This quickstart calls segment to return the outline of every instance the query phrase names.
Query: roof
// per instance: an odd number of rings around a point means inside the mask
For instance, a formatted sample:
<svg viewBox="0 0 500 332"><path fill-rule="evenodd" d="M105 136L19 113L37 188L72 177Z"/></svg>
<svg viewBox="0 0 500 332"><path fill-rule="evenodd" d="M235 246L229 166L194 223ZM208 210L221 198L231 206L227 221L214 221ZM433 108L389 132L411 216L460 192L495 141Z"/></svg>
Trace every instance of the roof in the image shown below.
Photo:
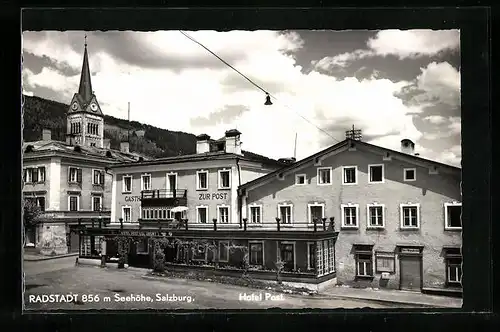
<svg viewBox="0 0 500 332"><path fill-rule="evenodd" d="M170 157L152 159L141 162L136 162L135 165L152 165L199 161L216 160L238 159L262 163L268 165L278 167L286 165L286 163L275 160L258 154L243 150L241 155L232 153L227 153L224 151L213 151L215 152L210 152L194 154L190 154ZM117 164L112 166L113 168L126 167L130 164Z"/></svg>
<svg viewBox="0 0 500 332"><path fill-rule="evenodd" d="M76 145L70 145L64 142L53 140L38 140L40 141L27 142L23 142L23 150L24 152L29 145L33 146L33 152L58 152L66 154L71 154L77 156L84 156L96 158L111 162L137 162L141 156L144 160L149 160L150 158L141 154L133 152L125 153L118 150L86 146L80 146L80 152L75 151Z"/></svg>
<svg viewBox="0 0 500 332"><path fill-rule="evenodd" d="M83 105L88 104L91 100L93 96L91 81L91 76L89 66L87 47L87 44L85 43L84 55L81 73L79 89L78 92L79 100Z"/></svg>
<svg viewBox="0 0 500 332"><path fill-rule="evenodd" d="M315 159L327 154L343 148L347 148L350 144L360 145L373 150L374 149L378 152L383 154L389 152L391 156L413 160L413 162L425 163L430 165L455 171L460 171L460 168L435 161L418 156L408 154L371 144L363 141L353 140L348 138L315 154L312 155L294 163L281 168L242 185L238 188L244 189L274 177L280 173L285 171L289 171L306 164L314 161Z"/></svg>

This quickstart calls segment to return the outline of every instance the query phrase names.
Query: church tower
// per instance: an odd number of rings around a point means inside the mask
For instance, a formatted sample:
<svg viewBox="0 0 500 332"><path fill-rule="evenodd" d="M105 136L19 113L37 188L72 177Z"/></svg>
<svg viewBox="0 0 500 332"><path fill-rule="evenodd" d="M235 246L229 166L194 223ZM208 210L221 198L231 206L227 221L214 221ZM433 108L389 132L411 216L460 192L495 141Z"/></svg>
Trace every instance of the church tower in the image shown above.
<svg viewBox="0 0 500 332"><path fill-rule="evenodd" d="M104 116L94 94L92 87L87 48L86 35L85 38L85 44L83 62L78 92L74 94L67 115L67 132L69 139L73 139L75 144L85 146L93 146L103 148L104 138Z"/></svg>

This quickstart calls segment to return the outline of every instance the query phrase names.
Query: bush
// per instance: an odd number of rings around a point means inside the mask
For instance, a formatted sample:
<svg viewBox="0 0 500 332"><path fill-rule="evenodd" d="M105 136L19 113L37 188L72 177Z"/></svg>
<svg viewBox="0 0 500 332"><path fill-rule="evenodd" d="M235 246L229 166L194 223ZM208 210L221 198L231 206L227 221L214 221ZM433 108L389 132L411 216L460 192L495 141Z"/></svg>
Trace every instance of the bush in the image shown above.
<svg viewBox="0 0 500 332"><path fill-rule="evenodd" d="M165 272L166 268L165 259L165 255L162 249L160 248L156 248L155 251L153 259L153 271L156 272Z"/></svg>

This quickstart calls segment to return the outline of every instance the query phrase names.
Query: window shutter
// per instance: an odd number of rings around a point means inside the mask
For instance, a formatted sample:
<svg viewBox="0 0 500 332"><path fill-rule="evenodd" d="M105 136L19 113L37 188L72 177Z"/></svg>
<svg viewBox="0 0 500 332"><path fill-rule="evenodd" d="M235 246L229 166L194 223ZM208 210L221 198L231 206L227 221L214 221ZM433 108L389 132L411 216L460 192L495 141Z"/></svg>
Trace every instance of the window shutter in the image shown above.
<svg viewBox="0 0 500 332"><path fill-rule="evenodd" d="M103 185L104 185L104 179L105 175L103 171L100 171L100 184Z"/></svg>
<svg viewBox="0 0 500 332"><path fill-rule="evenodd" d="M33 168L31 169L32 177L32 182L38 182L38 170L37 168Z"/></svg>
<svg viewBox="0 0 500 332"><path fill-rule="evenodd" d="M81 169L77 169L77 181L78 183L82 183L82 171Z"/></svg>
<svg viewBox="0 0 500 332"><path fill-rule="evenodd" d="M67 176L68 182L71 182L71 168L69 167L67 168L67 172L68 178Z"/></svg>
<svg viewBox="0 0 500 332"><path fill-rule="evenodd" d="M23 182L27 182L26 181L27 175L26 177L27 173L27 169L24 169L23 172Z"/></svg>
<svg viewBox="0 0 500 332"><path fill-rule="evenodd" d="M43 167L39 167L40 173L40 177L39 181L44 182L45 180L45 166L41 166Z"/></svg>

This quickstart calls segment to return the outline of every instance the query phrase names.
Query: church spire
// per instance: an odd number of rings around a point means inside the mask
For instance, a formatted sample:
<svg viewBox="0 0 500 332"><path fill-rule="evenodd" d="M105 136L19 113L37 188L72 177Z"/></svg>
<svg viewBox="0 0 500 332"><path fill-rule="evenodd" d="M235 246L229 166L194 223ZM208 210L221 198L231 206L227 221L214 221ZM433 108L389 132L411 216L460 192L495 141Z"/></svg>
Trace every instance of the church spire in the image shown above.
<svg viewBox="0 0 500 332"><path fill-rule="evenodd" d="M83 62L80 81L79 89L78 93L82 99L83 103L88 103L91 101L93 93L91 82L91 76L89 66L88 56L87 49L87 37L85 34L84 55Z"/></svg>

